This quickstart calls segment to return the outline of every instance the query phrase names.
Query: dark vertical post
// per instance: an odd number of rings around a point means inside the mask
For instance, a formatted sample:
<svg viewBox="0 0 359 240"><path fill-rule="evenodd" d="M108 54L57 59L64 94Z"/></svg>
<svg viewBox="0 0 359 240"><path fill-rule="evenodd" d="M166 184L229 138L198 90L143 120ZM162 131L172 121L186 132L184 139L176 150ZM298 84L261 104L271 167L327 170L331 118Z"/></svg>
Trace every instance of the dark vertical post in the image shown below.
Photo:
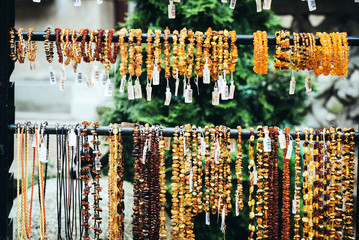
<svg viewBox="0 0 359 240"><path fill-rule="evenodd" d="M357 150L355 154L357 170L356 179L356 188L357 190L355 200L356 210L354 214L355 214L355 226L354 228L356 236L355 237L356 240L359 240L359 194L359 181L358 183L359 177L359 140L358 138L355 142L354 152L356 150ZM359 124L356 131L357 133L359 130Z"/></svg>
<svg viewBox="0 0 359 240"><path fill-rule="evenodd" d="M13 159L13 150L14 134L8 131L8 125L14 122L15 113L14 108L14 84L9 81L12 72L14 68L14 65L9 58L9 29L14 25L15 17L14 0L1 0L0 3L0 60L0 191L1 195L0 200L0 239L12 239L12 220L8 218L8 216L12 206L14 189L13 188L13 174L8 172Z"/></svg>

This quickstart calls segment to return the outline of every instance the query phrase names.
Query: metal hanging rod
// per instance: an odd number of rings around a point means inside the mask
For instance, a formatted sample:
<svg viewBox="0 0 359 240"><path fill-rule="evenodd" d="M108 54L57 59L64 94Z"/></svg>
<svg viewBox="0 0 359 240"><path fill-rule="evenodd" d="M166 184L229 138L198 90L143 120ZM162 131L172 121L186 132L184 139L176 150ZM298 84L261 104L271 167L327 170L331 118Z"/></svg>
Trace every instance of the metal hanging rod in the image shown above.
<svg viewBox="0 0 359 240"><path fill-rule="evenodd" d="M253 35L236 35L237 40L236 43L238 45L252 45L253 43ZM347 37L349 45L350 46L359 46L359 37L353 36L349 36ZM44 36L45 32L33 32L32 39L35 41L44 41ZM276 44L276 40L274 35L268 35L267 37L268 41L268 45L274 45ZM55 33L51 31L49 39L50 41L54 41L56 40ZM144 33L142 35L142 42L145 43L148 34ZM118 41L119 37L117 33L116 32L113 36L113 41ZM169 36L168 40L171 44L173 42L172 35L173 34L169 34ZM25 40L27 40L28 39L26 31L22 33L22 34ZM320 46L320 42L318 37L316 37L316 44ZM162 42L163 42L164 33L159 36ZM128 42L128 34L126 34L124 40L125 38L125 42ZM293 38L291 35L290 39L290 43L293 44ZM87 39L88 42L90 38L90 34L89 33ZM81 37L76 41L81 41L83 37ZM15 33L15 39L18 39L18 37ZM152 34L152 38L154 38L156 34ZM206 36L206 35L202 36L205 40ZM70 36L72 35L70 32ZM103 35L103 39L104 41L104 37ZM230 42L230 38L229 36L229 40ZM136 40L136 38L133 39Z"/></svg>
<svg viewBox="0 0 359 240"><path fill-rule="evenodd" d="M75 127L75 130L77 125L74 124L69 125L63 124L65 125L57 125L59 126L51 125L47 125L45 129L45 134L54 134L58 133L59 134L64 133L71 127ZM172 137L174 132L177 129L174 127L163 127L162 132L164 137ZM97 128L97 133L100 135L110 135L110 126L101 126ZM134 128L132 127L120 127L122 136L132 136ZM249 139L250 135L250 129L242 129L242 139ZM231 134L230 135L231 138L238 138L238 129L230 129ZM9 132L15 133L16 129L16 125L12 123L9 127ZM359 143L359 132L355 132L354 140ZM297 136L295 131L290 131L290 134L294 140ZM199 127L195 130L204 134L204 128L199 129ZM303 131L301 131L300 137L303 141L305 137ZM88 132L94 129L93 127L88 127ZM254 130L254 136L257 137L257 130ZM313 135L315 140L316 135L314 131ZM34 125L30 125L30 128L34 127ZM83 129L82 125L78 125L82 129ZM20 127L24 126L21 123Z"/></svg>

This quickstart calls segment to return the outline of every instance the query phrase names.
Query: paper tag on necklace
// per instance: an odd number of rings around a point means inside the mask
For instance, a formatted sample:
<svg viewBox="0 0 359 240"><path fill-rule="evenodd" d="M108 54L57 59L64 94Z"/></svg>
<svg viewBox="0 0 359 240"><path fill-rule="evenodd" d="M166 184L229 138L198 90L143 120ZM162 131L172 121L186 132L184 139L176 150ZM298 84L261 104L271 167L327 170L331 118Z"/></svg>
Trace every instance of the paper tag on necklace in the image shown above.
<svg viewBox="0 0 359 240"><path fill-rule="evenodd" d="M273 0L264 0L263 5L263 9L266 10L270 10L271 8L271 1Z"/></svg>
<svg viewBox="0 0 359 240"><path fill-rule="evenodd" d="M36 138L35 134L33 134L31 135L32 141L32 147L35 148L36 148L37 144L36 143Z"/></svg>
<svg viewBox="0 0 359 240"><path fill-rule="evenodd" d="M153 85L156 86L154 85L159 85L160 83L159 71L158 70L156 66L155 65L153 72Z"/></svg>
<svg viewBox="0 0 359 240"><path fill-rule="evenodd" d="M173 2L181 3L180 2L182 1L180 0L173 0Z"/></svg>
<svg viewBox="0 0 359 240"><path fill-rule="evenodd" d="M208 66L207 62L204 66L203 71L203 84L210 84L210 71L208 67Z"/></svg>
<svg viewBox="0 0 359 240"><path fill-rule="evenodd" d="M295 93L295 88L296 82L292 77L292 80L290 82L290 87L289 94L292 95Z"/></svg>
<svg viewBox="0 0 359 240"><path fill-rule="evenodd" d="M204 156L206 152L206 145L204 137L201 137L201 155Z"/></svg>
<svg viewBox="0 0 359 240"><path fill-rule="evenodd" d="M224 100L228 100L229 96L229 88L227 84L225 84L223 88L223 94L221 94L221 99Z"/></svg>
<svg viewBox="0 0 359 240"><path fill-rule="evenodd" d="M220 153L220 149L219 144L217 139L216 141L216 147L214 156L215 160L215 164L220 164L219 160L221 152Z"/></svg>
<svg viewBox="0 0 359 240"><path fill-rule="evenodd" d="M175 96L179 95L178 94L179 84L179 78L177 78L175 84Z"/></svg>
<svg viewBox="0 0 359 240"><path fill-rule="evenodd" d="M147 83L146 90L146 98L149 103L151 100L152 91L152 87L151 87L150 83Z"/></svg>
<svg viewBox="0 0 359 240"><path fill-rule="evenodd" d="M142 90L138 77L135 82L134 88L135 96L136 99L141 99L142 97Z"/></svg>
<svg viewBox="0 0 359 240"><path fill-rule="evenodd" d="M93 68L93 71L92 80L94 83L98 83L100 78L100 72L97 65L96 64Z"/></svg>
<svg viewBox="0 0 359 240"><path fill-rule="evenodd" d="M296 214L296 199L293 199L292 202L292 214Z"/></svg>
<svg viewBox="0 0 359 240"><path fill-rule="evenodd" d="M219 105L219 95L218 88L214 88L214 91L212 93L212 105Z"/></svg>
<svg viewBox="0 0 359 240"><path fill-rule="evenodd" d="M60 91L64 91L65 87L66 73L64 66L63 64L60 69L61 71L60 86Z"/></svg>
<svg viewBox="0 0 359 240"><path fill-rule="evenodd" d="M197 93L199 97L199 87L198 76L196 76L196 79L195 77L194 82L197 88Z"/></svg>
<svg viewBox="0 0 359 240"><path fill-rule="evenodd" d="M105 85L107 81L107 78L106 73L104 69L101 69L100 78L103 85Z"/></svg>
<svg viewBox="0 0 359 240"><path fill-rule="evenodd" d="M95 158L95 169L96 171L100 171L101 169L101 163L100 158L101 157L97 156Z"/></svg>
<svg viewBox="0 0 359 240"><path fill-rule="evenodd" d="M76 135L74 131L74 129L70 129L69 138L69 146L71 147L75 147L76 145Z"/></svg>
<svg viewBox="0 0 359 240"><path fill-rule="evenodd" d="M285 136L282 131L283 130L279 130L279 134L278 139L280 146L281 149L285 149L286 147L286 141Z"/></svg>
<svg viewBox="0 0 359 240"><path fill-rule="evenodd" d="M80 68L77 69L76 78L76 83L81 84L82 84L83 80L83 73Z"/></svg>
<svg viewBox="0 0 359 240"><path fill-rule="evenodd" d="M261 0L256 0L256 2L257 12L261 12L262 11Z"/></svg>
<svg viewBox="0 0 359 240"><path fill-rule="evenodd" d="M257 185L258 175L258 171L257 173L256 169L254 169L253 174L253 185Z"/></svg>
<svg viewBox="0 0 359 240"><path fill-rule="evenodd" d="M205 223L206 225L210 225L210 212L206 212L205 217Z"/></svg>
<svg viewBox="0 0 359 240"><path fill-rule="evenodd" d="M189 190L192 194L193 190L193 169L192 166L190 170L189 183Z"/></svg>
<svg viewBox="0 0 359 240"><path fill-rule="evenodd" d="M186 90L185 93L185 103L192 103L192 98L193 92L190 86L191 85L189 85Z"/></svg>
<svg viewBox="0 0 359 240"><path fill-rule="evenodd" d="M97 0L97 4L102 4L103 2L103 0Z"/></svg>
<svg viewBox="0 0 359 240"><path fill-rule="evenodd" d="M169 87L166 88L165 96L165 100L164 105L168 106L169 104L170 106L171 98L172 95Z"/></svg>
<svg viewBox="0 0 359 240"><path fill-rule="evenodd" d="M221 0L222 3L227 3L227 0Z"/></svg>
<svg viewBox="0 0 359 240"><path fill-rule="evenodd" d="M238 192L236 194L235 208L235 212L236 216L239 216L239 205Z"/></svg>
<svg viewBox="0 0 359 240"><path fill-rule="evenodd" d="M306 74L305 84L306 92L311 92L312 90L311 79L309 73Z"/></svg>
<svg viewBox="0 0 359 240"><path fill-rule="evenodd" d="M146 144L148 140L147 139L144 147L143 150L142 163L145 164L146 162L147 147L147 144Z"/></svg>
<svg viewBox="0 0 359 240"><path fill-rule="evenodd" d="M346 195L343 199L342 210L342 212L345 212L346 210L346 205L347 197Z"/></svg>
<svg viewBox="0 0 359 240"><path fill-rule="evenodd" d="M271 139L268 135L268 133L266 133L264 138L263 141L263 148L264 152L271 152Z"/></svg>
<svg viewBox="0 0 359 240"><path fill-rule="evenodd" d="M92 88L94 85L92 81L92 77L90 72L86 72L86 83L88 88Z"/></svg>
<svg viewBox="0 0 359 240"><path fill-rule="evenodd" d="M38 61L30 61L30 71L35 72L36 72L38 63Z"/></svg>
<svg viewBox="0 0 359 240"><path fill-rule="evenodd" d="M104 96L107 97L111 97L113 93L113 85L110 79L108 78L106 82L105 87Z"/></svg>
<svg viewBox="0 0 359 240"><path fill-rule="evenodd" d="M76 73L77 71L78 63L76 61L72 61L71 65L72 67L73 72Z"/></svg>
<svg viewBox="0 0 359 240"><path fill-rule="evenodd" d="M229 5L230 9L235 9L236 4L236 0L231 0L230 3L230 7Z"/></svg>
<svg viewBox="0 0 359 240"><path fill-rule="evenodd" d="M234 99L235 86L233 81L231 81L230 89L228 99Z"/></svg>
<svg viewBox="0 0 359 240"><path fill-rule="evenodd" d="M168 18L170 19L174 19L176 18L176 14L175 5L174 6L173 1L170 0L168 7Z"/></svg>
<svg viewBox="0 0 359 240"><path fill-rule="evenodd" d="M40 0L33 0L34 3L40 3L42 1Z"/></svg>
<svg viewBox="0 0 359 240"><path fill-rule="evenodd" d="M134 98L134 89L132 83L132 81L129 81L128 84L128 89L127 87L128 93L128 98L129 100L133 100Z"/></svg>
<svg viewBox="0 0 359 240"><path fill-rule="evenodd" d="M309 11L315 11L316 9L316 4L315 0L306 0L308 1L308 5Z"/></svg>
<svg viewBox="0 0 359 240"><path fill-rule="evenodd" d="M41 146L40 148L39 155L39 161L43 163L47 163L48 162L47 159L47 150L45 146Z"/></svg>
<svg viewBox="0 0 359 240"><path fill-rule="evenodd" d="M123 93L125 89L126 81L126 75L123 75L121 79L120 88L120 93Z"/></svg>
<svg viewBox="0 0 359 240"><path fill-rule="evenodd" d="M236 142L235 139L230 139L230 144L231 152L236 152L236 148L235 143Z"/></svg>
<svg viewBox="0 0 359 240"><path fill-rule="evenodd" d="M293 147L292 142L292 140L290 140L288 146L286 154L286 159L290 159L292 154Z"/></svg>
<svg viewBox="0 0 359 240"><path fill-rule="evenodd" d="M55 72L52 67L51 65L49 68L49 78L50 84L56 84L56 79Z"/></svg>
<svg viewBox="0 0 359 240"><path fill-rule="evenodd" d="M218 224L220 209L222 196L220 193L217 207L217 222Z"/></svg>
<svg viewBox="0 0 359 240"><path fill-rule="evenodd" d="M75 8L76 7L81 6L81 0L75 0L74 3Z"/></svg>
<svg viewBox="0 0 359 240"><path fill-rule="evenodd" d="M221 228L220 226L221 231L224 231L225 227L225 211L226 205L224 205L222 211L222 215L221 220L222 218L221 223Z"/></svg>

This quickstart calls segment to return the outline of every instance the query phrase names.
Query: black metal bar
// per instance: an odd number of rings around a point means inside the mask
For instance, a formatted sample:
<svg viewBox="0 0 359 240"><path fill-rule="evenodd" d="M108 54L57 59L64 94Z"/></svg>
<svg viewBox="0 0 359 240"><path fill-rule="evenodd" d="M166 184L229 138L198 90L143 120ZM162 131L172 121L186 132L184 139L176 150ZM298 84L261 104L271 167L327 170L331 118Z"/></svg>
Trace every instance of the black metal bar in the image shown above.
<svg viewBox="0 0 359 240"><path fill-rule="evenodd" d="M2 136L0 139L0 190L1 194L0 203L0 239L11 239L12 227L12 220L7 217L12 207L13 199L13 192L8 189L13 187L13 174L8 172L13 159L13 142L14 135L8 132L8 125L13 123L15 115L14 112L14 85L9 80L15 64L9 59L10 52L9 33L10 28L14 26L15 22L15 0L2 0L0 3L0 32L3 32L0 36L0 62L0 114L0 135Z"/></svg>
<svg viewBox="0 0 359 240"><path fill-rule="evenodd" d="M357 183L356 190L357 188L355 203L356 201L356 210L354 214L355 214L355 229L354 229L356 234L355 239L358 240L359 240L359 184L358 180L359 176L359 143L357 140L356 143L354 150L354 152L356 148L357 150L356 154L357 160L356 162L357 166L357 171L356 180L357 178L356 185ZM359 124L357 130L359 131Z"/></svg>
<svg viewBox="0 0 359 240"><path fill-rule="evenodd" d="M253 35L236 35L237 40L236 41L237 44L242 45L252 45L253 43ZM348 36L347 38L350 46L359 46L359 37L353 36ZM36 41L44 41L44 32L33 32L32 39ZM269 46L270 45L275 45L276 41L275 36L271 35L267 36ZM50 41L55 41L56 39L55 34L53 31L50 35ZM143 32L142 37L142 42L145 42L147 38L147 34ZM118 34L115 33L113 36L113 41L118 41L119 37L118 38ZM25 30L22 35L26 41L28 38L27 33ZM169 34L169 41L171 44L173 40L172 38L172 34ZM321 45L318 37L316 37L316 41L317 45ZM125 40L127 43L128 39L128 34L126 34L125 36ZM163 41L164 34L161 34L160 37L161 41ZM291 35L290 40L291 44L293 44L293 38ZM91 39L90 38L90 34L88 34L87 40ZM82 38L79 38L76 40L81 41ZM153 39L155 36L155 34L152 34ZM206 38L206 35L204 35L204 38ZM229 40L230 42L230 38L229 36ZM71 32L70 35L71 37Z"/></svg>
<svg viewBox="0 0 359 240"><path fill-rule="evenodd" d="M60 133L62 129L62 128L67 129L70 127L74 127L76 125L58 125L57 127L54 125L50 125L46 126L45 132L49 134L56 134L56 128L58 129L57 132ZM171 137L176 129L175 127L161 127L163 128L162 132L164 137ZM99 126L101 127L97 128L97 133L100 135L109 135L110 133L110 127L108 126ZM125 136L131 136L133 133L133 127L121 127L121 134ZM242 138L247 140L250 136L250 130L248 129L243 129L242 134ZM238 130L236 129L232 129L230 130L231 132L230 137L233 138L237 138L238 136ZM15 124L11 124L10 126L9 124L9 131L13 133L15 133L16 126ZM359 132L355 132L355 141L359 141ZM290 131L290 133L293 138L293 139L297 137L295 131ZM204 133L204 129L202 127L201 131L198 127L196 132L200 132ZM301 132L300 137L302 140L305 137L303 132ZM254 131L254 136L258 135L256 130L254 130ZM89 131L93 130L93 127L88 127ZM316 136L314 132L314 137ZM82 129L82 127L79 128ZM21 124L20 127L22 126ZM32 127L34 126L29 126Z"/></svg>

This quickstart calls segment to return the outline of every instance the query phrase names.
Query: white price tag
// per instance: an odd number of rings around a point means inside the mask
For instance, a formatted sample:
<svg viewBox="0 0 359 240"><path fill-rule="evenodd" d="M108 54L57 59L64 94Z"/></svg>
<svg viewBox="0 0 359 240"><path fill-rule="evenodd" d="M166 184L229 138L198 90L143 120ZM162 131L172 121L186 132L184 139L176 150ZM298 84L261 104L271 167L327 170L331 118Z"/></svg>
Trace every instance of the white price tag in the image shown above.
<svg viewBox="0 0 359 240"><path fill-rule="evenodd" d="M215 145L216 143L216 145L214 157L215 159L215 164L220 164L219 160L221 152L220 153L220 148L218 140L217 139Z"/></svg>
<svg viewBox="0 0 359 240"><path fill-rule="evenodd" d="M236 152L236 148L235 141L236 143L235 139L230 139L230 144L231 152Z"/></svg>
<svg viewBox="0 0 359 240"><path fill-rule="evenodd" d="M97 4L102 4L103 2L103 0L97 0Z"/></svg>
<svg viewBox="0 0 359 240"><path fill-rule="evenodd" d="M56 79L55 72L52 67L51 65L49 68L49 76L50 84L56 84Z"/></svg>
<svg viewBox="0 0 359 240"><path fill-rule="evenodd" d="M229 94L228 100L229 99L234 99L235 86L233 81L231 81L230 89Z"/></svg>
<svg viewBox="0 0 359 240"><path fill-rule="evenodd" d="M315 11L316 9L316 4L315 0L307 0L308 4L309 11Z"/></svg>
<svg viewBox="0 0 359 240"><path fill-rule="evenodd" d="M147 145L148 139L147 139L144 147L143 150L142 163L145 164L146 162L147 147Z"/></svg>
<svg viewBox="0 0 359 240"><path fill-rule="evenodd" d="M236 5L236 0L231 0L230 3L230 7L229 5L230 9L234 9Z"/></svg>
<svg viewBox="0 0 359 240"><path fill-rule="evenodd" d="M97 156L95 158L95 167L96 171L100 171L101 169L101 163L100 158L101 157Z"/></svg>
<svg viewBox="0 0 359 240"><path fill-rule="evenodd" d="M180 0L173 0L173 2L181 3L180 2L182 1Z"/></svg>
<svg viewBox="0 0 359 240"><path fill-rule="evenodd" d="M147 83L146 88L146 98L149 103L151 100L152 91L152 87L151 87L150 83Z"/></svg>
<svg viewBox="0 0 359 240"><path fill-rule="evenodd" d="M101 70L100 78L103 85L105 85L107 81L107 78L106 73L104 69Z"/></svg>
<svg viewBox="0 0 359 240"><path fill-rule="evenodd" d="M297 81L293 80L293 77L292 80L290 82L290 87L289 94L292 95L295 93L295 88L296 82Z"/></svg>
<svg viewBox="0 0 359 240"><path fill-rule="evenodd" d="M92 81L92 77L90 72L86 72L86 83L88 88L92 88L94 85Z"/></svg>
<svg viewBox="0 0 359 240"><path fill-rule="evenodd" d="M178 74L175 75L177 75L175 85L175 96L179 95L178 94L179 85L180 81L179 82Z"/></svg>
<svg viewBox="0 0 359 240"><path fill-rule="evenodd" d="M76 7L81 6L81 0L75 0L74 3L75 8Z"/></svg>
<svg viewBox="0 0 359 240"><path fill-rule="evenodd" d="M190 86L191 85L188 85L186 90L185 93L185 103L192 103L192 98L193 92Z"/></svg>
<svg viewBox="0 0 359 240"><path fill-rule="evenodd" d="M30 64L30 71L35 72L36 72L38 63L38 61L31 61Z"/></svg>
<svg viewBox="0 0 359 240"><path fill-rule="evenodd" d="M285 149L286 147L286 141L285 136L282 131L283 130L279 130L279 134L278 139L280 146L281 149Z"/></svg>
<svg viewBox="0 0 359 240"><path fill-rule="evenodd" d="M257 185L258 177L258 173L257 173L256 169L254 169L253 174L253 185Z"/></svg>
<svg viewBox="0 0 359 240"><path fill-rule="evenodd" d="M296 214L296 201L294 198L292 201L292 214Z"/></svg>
<svg viewBox="0 0 359 240"><path fill-rule="evenodd" d="M121 79L120 88L120 93L123 93L125 89L126 81L126 75L123 75Z"/></svg>
<svg viewBox="0 0 359 240"><path fill-rule="evenodd" d="M270 10L271 8L271 0L264 0L263 5L263 9L266 10Z"/></svg>
<svg viewBox="0 0 359 240"><path fill-rule="evenodd" d="M61 71L60 86L60 91L64 91L65 87L66 73L66 71L63 64L60 69Z"/></svg>
<svg viewBox="0 0 359 240"><path fill-rule="evenodd" d="M42 146L40 147L39 156L39 161L43 163L47 163L48 162L47 157L47 151L46 147Z"/></svg>
<svg viewBox="0 0 359 240"><path fill-rule="evenodd" d="M96 64L93 68L93 71L92 80L94 83L98 83L100 78L100 72L97 65Z"/></svg>
<svg viewBox="0 0 359 240"><path fill-rule="evenodd" d="M166 88L165 97L165 101L164 105L168 106L169 104L170 106L171 98L172 95L169 87Z"/></svg>
<svg viewBox="0 0 359 240"><path fill-rule="evenodd" d="M70 129L69 138L69 146L72 147L76 147L76 135L74 131L74 129Z"/></svg>
<svg viewBox="0 0 359 240"><path fill-rule="evenodd" d="M189 185L189 190L192 194L193 190L193 168L190 169Z"/></svg>
<svg viewBox="0 0 359 240"><path fill-rule="evenodd" d="M219 105L219 93L218 88L214 88L214 91L212 93L212 105Z"/></svg>
<svg viewBox="0 0 359 240"><path fill-rule="evenodd" d="M311 79L309 73L306 74L305 84L306 92L311 92L312 90Z"/></svg>
<svg viewBox="0 0 359 240"><path fill-rule="evenodd" d="M40 3L42 1L40 0L33 0L34 3Z"/></svg>
<svg viewBox="0 0 359 240"><path fill-rule="evenodd" d="M206 63L204 66L203 71L203 84L210 84L210 70L209 70L207 62Z"/></svg>
<svg viewBox="0 0 359 240"><path fill-rule="evenodd" d="M134 88L132 84L132 81L129 81L128 84L128 89L127 87L128 93L128 99L130 100L134 100Z"/></svg>
<svg viewBox="0 0 359 240"><path fill-rule="evenodd" d="M271 139L268 135L268 133L266 133L264 138L263 141L263 148L264 152L271 152Z"/></svg>
<svg viewBox="0 0 359 240"><path fill-rule="evenodd" d="M227 0L221 0L222 3L227 3Z"/></svg>
<svg viewBox="0 0 359 240"><path fill-rule="evenodd" d="M238 193L237 191L236 195L235 210L236 216L239 216L239 202L238 197Z"/></svg>
<svg viewBox="0 0 359 240"><path fill-rule="evenodd" d="M139 80L139 78L137 78L135 82L134 88L135 94L135 98L137 99L141 99L142 97L142 90Z"/></svg>
<svg viewBox="0 0 359 240"><path fill-rule="evenodd" d="M76 61L72 61L71 65L72 67L73 72L76 73L77 71L78 63Z"/></svg>
<svg viewBox="0 0 359 240"><path fill-rule="evenodd" d="M205 223L206 225L210 225L210 212L206 212L205 217Z"/></svg>
<svg viewBox="0 0 359 240"><path fill-rule="evenodd" d="M206 145L204 137L201 137L201 155L204 156L206 152Z"/></svg>
<svg viewBox="0 0 359 240"><path fill-rule="evenodd" d="M77 69L76 78L76 83L81 84L82 84L83 80L83 73L80 68Z"/></svg>
<svg viewBox="0 0 359 240"><path fill-rule="evenodd" d="M110 79L108 78L105 85L104 96L107 97L111 97L113 94L113 85Z"/></svg>
<svg viewBox="0 0 359 240"><path fill-rule="evenodd" d="M176 13L175 6L171 0L170 3L168 6L168 18L171 19L175 19L176 17Z"/></svg>
<svg viewBox="0 0 359 240"><path fill-rule="evenodd" d="M156 66L155 65L153 72L153 85L156 86L154 85L159 85L160 83L159 71L158 70Z"/></svg>
<svg viewBox="0 0 359 240"><path fill-rule="evenodd" d="M224 100L228 100L229 94L229 88L227 84L226 83L223 87L223 93L221 95L221 99Z"/></svg>
<svg viewBox="0 0 359 240"><path fill-rule="evenodd" d="M288 146L286 154L286 159L290 159L292 154L293 149L292 140L290 140Z"/></svg>
<svg viewBox="0 0 359 240"><path fill-rule="evenodd" d="M224 205L222 211L222 215L221 220L222 218L221 223L221 228L220 226L221 231L224 231L225 225L225 211L226 205Z"/></svg>
<svg viewBox="0 0 359 240"><path fill-rule="evenodd" d="M261 0L256 0L256 2L257 12L261 12L262 11Z"/></svg>
<svg viewBox="0 0 359 240"><path fill-rule="evenodd" d="M31 135L32 141L32 147L35 148L36 148L37 144L36 143L36 138L35 134L33 134Z"/></svg>

